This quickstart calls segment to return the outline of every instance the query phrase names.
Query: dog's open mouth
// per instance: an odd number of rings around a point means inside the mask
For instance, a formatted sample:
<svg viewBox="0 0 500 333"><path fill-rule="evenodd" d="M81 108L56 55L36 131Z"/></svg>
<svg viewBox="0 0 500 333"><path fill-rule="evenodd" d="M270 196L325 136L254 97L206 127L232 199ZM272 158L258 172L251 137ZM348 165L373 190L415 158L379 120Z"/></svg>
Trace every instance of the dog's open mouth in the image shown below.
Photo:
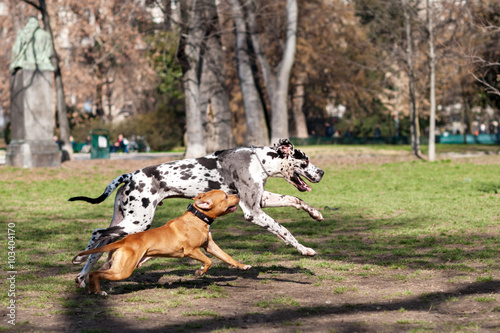
<svg viewBox="0 0 500 333"><path fill-rule="evenodd" d="M233 206L229 207L226 211L226 213L231 213L236 211L237 210L237 206Z"/></svg>
<svg viewBox="0 0 500 333"><path fill-rule="evenodd" d="M311 191L311 187L305 183L297 172L295 172L293 177L291 179L292 184L300 191L303 192L307 191Z"/></svg>

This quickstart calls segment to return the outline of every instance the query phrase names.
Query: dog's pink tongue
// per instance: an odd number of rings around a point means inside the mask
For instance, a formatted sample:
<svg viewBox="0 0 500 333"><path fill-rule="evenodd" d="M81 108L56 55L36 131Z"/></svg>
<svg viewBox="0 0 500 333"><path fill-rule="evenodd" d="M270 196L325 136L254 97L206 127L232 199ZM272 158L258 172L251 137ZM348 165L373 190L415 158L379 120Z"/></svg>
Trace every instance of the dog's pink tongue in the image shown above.
<svg viewBox="0 0 500 333"><path fill-rule="evenodd" d="M307 185L306 184L306 189L309 193L311 191L311 187Z"/></svg>

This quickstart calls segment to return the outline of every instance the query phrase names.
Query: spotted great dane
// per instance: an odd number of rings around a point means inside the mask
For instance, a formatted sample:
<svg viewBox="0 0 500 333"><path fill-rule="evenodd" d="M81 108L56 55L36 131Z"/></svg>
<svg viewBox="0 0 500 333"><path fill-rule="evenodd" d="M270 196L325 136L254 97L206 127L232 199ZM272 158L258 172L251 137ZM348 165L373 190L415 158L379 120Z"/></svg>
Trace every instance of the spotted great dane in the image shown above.
<svg viewBox="0 0 500 333"><path fill-rule="evenodd" d="M229 194L238 194L240 198L240 205L246 220L264 228L276 235L287 244L294 246L302 255L313 256L317 253L312 249L301 245L288 230L265 213L261 208L270 207L292 207L305 210L315 220L320 221L324 219L320 212L300 199L293 196L276 194L264 190L268 177L283 178L302 192L311 191L311 187L303 181L301 177L313 183L319 182L325 172L312 164L306 154L293 146L289 139L281 139L275 146L257 147L242 147L219 151L201 158L180 160L147 167L118 177L111 182L99 198L91 198L82 196L70 198L70 201L81 200L94 204L101 203L118 188L114 205L114 214L109 228L94 230L86 250L105 245L127 235L148 230L151 226L156 207L166 198L191 198L214 189L220 189ZM92 267L103 253L91 254L87 263L75 280L80 287L85 287L85 281ZM81 264L87 259L88 255L73 258L73 264Z"/></svg>

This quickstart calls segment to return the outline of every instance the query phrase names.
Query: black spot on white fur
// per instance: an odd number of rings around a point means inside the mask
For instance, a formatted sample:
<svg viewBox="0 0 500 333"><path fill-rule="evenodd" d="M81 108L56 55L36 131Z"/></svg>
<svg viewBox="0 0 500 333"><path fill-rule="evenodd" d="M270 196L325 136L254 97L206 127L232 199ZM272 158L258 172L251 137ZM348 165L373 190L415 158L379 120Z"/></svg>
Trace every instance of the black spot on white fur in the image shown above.
<svg viewBox="0 0 500 333"><path fill-rule="evenodd" d="M213 170L217 168L217 164L216 159L212 158L210 158L202 157L195 160L199 163L199 164L208 170ZM219 154L221 153L220 151Z"/></svg>

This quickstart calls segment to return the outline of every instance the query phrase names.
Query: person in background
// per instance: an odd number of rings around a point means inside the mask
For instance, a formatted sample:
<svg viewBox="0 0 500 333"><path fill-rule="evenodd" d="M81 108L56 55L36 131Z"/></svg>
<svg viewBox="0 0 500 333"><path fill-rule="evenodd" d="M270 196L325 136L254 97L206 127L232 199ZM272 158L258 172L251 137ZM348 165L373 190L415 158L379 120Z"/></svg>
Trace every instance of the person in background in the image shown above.
<svg viewBox="0 0 500 333"><path fill-rule="evenodd" d="M57 136L54 136L53 139L55 144L58 146L59 150L63 149L62 148L62 143Z"/></svg>
<svg viewBox="0 0 500 333"><path fill-rule="evenodd" d="M334 132L334 127L328 122L326 122L325 125L325 135L327 138L331 138L333 135L335 131Z"/></svg>
<svg viewBox="0 0 500 333"><path fill-rule="evenodd" d="M111 152L117 152L118 150L122 150L126 153L128 153L128 140L122 135L124 134L119 134L118 139L111 148Z"/></svg>
<svg viewBox="0 0 500 333"><path fill-rule="evenodd" d="M380 126L378 123L375 128L374 135L375 138L380 138L381 136L381 131Z"/></svg>

